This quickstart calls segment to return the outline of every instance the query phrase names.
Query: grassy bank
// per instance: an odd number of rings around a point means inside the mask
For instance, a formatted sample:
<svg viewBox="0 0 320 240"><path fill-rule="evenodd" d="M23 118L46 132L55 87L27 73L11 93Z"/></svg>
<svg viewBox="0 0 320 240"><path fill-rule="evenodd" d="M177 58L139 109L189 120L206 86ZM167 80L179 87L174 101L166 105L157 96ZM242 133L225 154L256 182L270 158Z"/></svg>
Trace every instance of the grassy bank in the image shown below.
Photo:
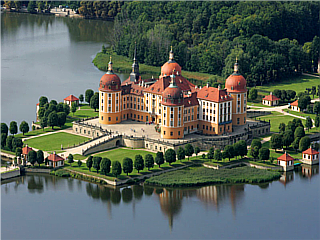
<svg viewBox="0 0 320 240"><path fill-rule="evenodd" d="M116 72L123 73L131 73L132 60L124 56L118 55L110 49L108 49L106 54L99 52L96 56L93 61L94 65L99 69L103 71L107 71L109 59L110 59L110 55L112 56L113 68ZM182 70L182 75L188 79L196 84L206 83L212 75L206 73L192 72ZM151 78L153 75L156 79L160 75L161 67L157 67L144 64L139 64L139 71L143 78ZM224 79L222 78L218 80L224 83Z"/></svg>
<svg viewBox="0 0 320 240"><path fill-rule="evenodd" d="M202 167L196 167L194 168L189 168L185 170L180 170L173 172L166 173L150 178L145 181L146 184L163 186L168 187L184 187L199 186L211 184L238 183L260 183L274 180L279 179L281 175L279 172L275 172L253 168L247 167L242 167L230 169L221 169L219 170L209 169Z"/></svg>

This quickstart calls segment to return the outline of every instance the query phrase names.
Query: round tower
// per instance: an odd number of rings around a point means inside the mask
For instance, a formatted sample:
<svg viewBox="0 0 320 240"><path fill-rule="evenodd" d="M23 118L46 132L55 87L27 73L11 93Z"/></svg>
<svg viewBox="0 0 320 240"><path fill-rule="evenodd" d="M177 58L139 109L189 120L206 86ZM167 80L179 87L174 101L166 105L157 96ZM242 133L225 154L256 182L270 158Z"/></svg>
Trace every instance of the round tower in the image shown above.
<svg viewBox="0 0 320 240"><path fill-rule="evenodd" d="M239 66L237 61L236 59L236 63L234 65L234 72L226 79L225 88L226 88L228 93L231 93L232 99L233 97L232 106L232 124L235 125L242 125L246 124L247 114L246 108L247 102L247 94L246 81L244 77L239 73Z"/></svg>
<svg viewBox="0 0 320 240"><path fill-rule="evenodd" d="M184 124L183 117L184 111L183 98L183 94L180 88L176 85L175 78L174 69L171 76L171 81L170 85L166 88L162 94L162 100L161 105L162 111L161 134L161 138L168 139L182 139L184 136Z"/></svg>
<svg viewBox="0 0 320 240"><path fill-rule="evenodd" d="M107 73L103 75L100 81L99 86L99 123L104 124L113 124L121 122L121 81L119 77L113 72L112 66L111 55L110 57L110 61L108 65L108 69Z"/></svg>

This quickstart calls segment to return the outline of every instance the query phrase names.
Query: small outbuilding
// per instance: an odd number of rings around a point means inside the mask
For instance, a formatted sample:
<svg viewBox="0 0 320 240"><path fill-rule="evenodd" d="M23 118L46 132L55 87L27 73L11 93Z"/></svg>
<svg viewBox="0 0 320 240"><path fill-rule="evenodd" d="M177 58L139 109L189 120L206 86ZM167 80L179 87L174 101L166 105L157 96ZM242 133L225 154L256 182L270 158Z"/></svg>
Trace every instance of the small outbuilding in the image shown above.
<svg viewBox="0 0 320 240"><path fill-rule="evenodd" d="M285 152L286 153L281 156L277 158L277 164L280 166L282 166L284 171L290 171L294 169L294 158L289 155L289 154Z"/></svg>
<svg viewBox="0 0 320 240"><path fill-rule="evenodd" d="M319 162L319 152L315 150L310 147L310 148L302 152L302 159L301 161L306 164L312 165L314 164L318 164Z"/></svg>
<svg viewBox="0 0 320 240"><path fill-rule="evenodd" d="M65 166L64 165L64 163L65 159L60 156L56 154L56 152L54 152L54 153L49 155L47 158L48 162L48 166L56 168L55 167Z"/></svg>
<svg viewBox="0 0 320 240"><path fill-rule="evenodd" d="M27 144L26 146L22 148L22 157L23 163L21 164L26 165L26 161L28 160L28 153L33 150L30 146L29 148ZM22 163L17 163L20 164Z"/></svg>
<svg viewBox="0 0 320 240"><path fill-rule="evenodd" d="M270 95L265 96L262 100L262 104L264 105L271 106L276 106L280 103L279 102L280 99L272 94L272 93L271 91Z"/></svg>
<svg viewBox="0 0 320 240"><path fill-rule="evenodd" d="M72 103L75 102L78 107L79 103L79 99L73 95L71 95L69 96L64 99L64 103L68 104L71 108Z"/></svg>
<svg viewBox="0 0 320 240"><path fill-rule="evenodd" d="M290 106L291 110L295 111L300 112L300 108L298 106L298 100L295 101L290 104Z"/></svg>

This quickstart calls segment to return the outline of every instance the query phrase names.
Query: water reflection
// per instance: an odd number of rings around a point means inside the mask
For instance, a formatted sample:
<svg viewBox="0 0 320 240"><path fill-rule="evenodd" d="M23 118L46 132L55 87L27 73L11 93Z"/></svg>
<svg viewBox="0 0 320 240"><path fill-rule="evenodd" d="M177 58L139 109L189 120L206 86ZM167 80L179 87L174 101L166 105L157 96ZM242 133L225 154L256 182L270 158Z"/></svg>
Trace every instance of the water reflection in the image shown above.
<svg viewBox="0 0 320 240"><path fill-rule="evenodd" d="M281 176L279 180L279 182L281 182L286 188L286 185L294 180L294 176L293 171L288 171L290 172L284 172Z"/></svg>
<svg viewBox="0 0 320 240"><path fill-rule="evenodd" d="M319 165L312 165L302 164L301 167L301 172L303 177L306 177L310 179L316 175L319 174Z"/></svg>

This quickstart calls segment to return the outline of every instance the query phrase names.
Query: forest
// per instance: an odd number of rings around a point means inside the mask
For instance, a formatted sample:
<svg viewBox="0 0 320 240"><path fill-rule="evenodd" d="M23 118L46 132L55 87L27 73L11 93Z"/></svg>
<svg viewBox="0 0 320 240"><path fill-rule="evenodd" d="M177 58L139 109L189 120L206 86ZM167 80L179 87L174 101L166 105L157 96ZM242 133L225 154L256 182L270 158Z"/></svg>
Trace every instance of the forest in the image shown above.
<svg viewBox="0 0 320 240"><path fill-rule="evenodd" d="M241 72L246 78L250 86L262 85L269 82L276 82L288 77L306 72L315 72L320 55L320 15L320 2L179 2L124 2L114 22L113 47L117 54L133 58L134 42L137 42L138 61L153 66L161 66L168 58L168 52L172 44L176 60L184 70L208 73L225 77L232 73L232 67L237 56ZM88 2L80 2L81 7L85 7Z"/></svg>

